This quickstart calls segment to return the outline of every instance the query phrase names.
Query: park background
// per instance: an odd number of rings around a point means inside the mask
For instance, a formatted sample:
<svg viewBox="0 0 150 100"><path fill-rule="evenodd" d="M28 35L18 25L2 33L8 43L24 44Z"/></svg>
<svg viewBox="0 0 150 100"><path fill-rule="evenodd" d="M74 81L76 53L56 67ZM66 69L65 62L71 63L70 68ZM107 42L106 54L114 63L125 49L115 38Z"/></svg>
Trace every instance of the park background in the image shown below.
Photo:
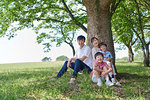
<svg viewBox="0 0 150 100"><path fill-rule="evenodd" d="M149 65L150 23L150 0L16 0L1 0L0 5L0 77L0 100L22 100L26 99L30 100L54 100L58 99L63 100L135 100L150 100L150 69ZM73 57L72 51L74 51L73 47L78 48L76 37L79 35L84 35L87 39L86 43L91 47L90 39L94 36L98 37L99 41L107 43L108 49L116 59L116 63L114 63L118 73L118 79L122 86L117 86L107 87L104 83L103 87L99 87L90 80L90 76L86 71L82 71L78 76L76 84L72 85L67 84L71 76L72 71L70 68L62 78L52 80L57 74L66 59L62 61L55 61L56 58L62 55L66 56L69 58ZM42 59L47 56L46 60ZM115 46L112 46L114 42Z"/></svg>

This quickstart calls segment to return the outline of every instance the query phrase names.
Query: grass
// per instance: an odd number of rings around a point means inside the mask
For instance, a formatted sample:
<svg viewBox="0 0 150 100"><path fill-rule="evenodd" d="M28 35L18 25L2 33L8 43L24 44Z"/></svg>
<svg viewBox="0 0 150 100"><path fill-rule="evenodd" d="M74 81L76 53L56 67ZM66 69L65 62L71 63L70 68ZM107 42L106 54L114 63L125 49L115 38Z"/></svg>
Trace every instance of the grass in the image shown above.
<svg viewBox="0 0 150 100"><path fill-rule="evenodd" d="M116 86L110 87L106 87L104 84L103 87L99 87L90 80L90 77L88 73L84 72L82 73L84 74L79 74L77 79L77 83L74 87L66 83L70 80L70 79L72 71L70 68L67 73L62 76L62 78L54 80L50 80L50 78L56 75L55 71L59 71L63 63L64 62L42 62L40 63L31 63L9 64L0 64L0 100L22 100L26 99L31 100L54 100L58 99L63 100L71 100L69 99L76 100L117 100L115 99L122 100L126 99L129 100L146 100L150 99L150 68L146 67L144 67L142 63L138 62L135 63L119 62L116 63L117 69L120 74L119 75L121 83L122 81L122 86L118 87Z"/></svg>

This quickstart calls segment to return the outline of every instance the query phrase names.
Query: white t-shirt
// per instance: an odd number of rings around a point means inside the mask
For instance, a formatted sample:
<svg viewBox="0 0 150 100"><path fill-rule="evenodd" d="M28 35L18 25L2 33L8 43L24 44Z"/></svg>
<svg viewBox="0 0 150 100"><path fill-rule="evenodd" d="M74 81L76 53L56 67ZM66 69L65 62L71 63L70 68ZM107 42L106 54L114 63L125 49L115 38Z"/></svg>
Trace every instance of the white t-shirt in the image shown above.
<svg viewBox="0 0 150 100"><path fill-rule="evenodd" d="M75 58L82 58L84 56L88 57L83 61L86 65L87 65L92 69L93 68L92 65L92 60L93 62L91 48L89 46L85 45L84 44L83 48L81 48L79 47L76 52L75 54Z"/></svg>

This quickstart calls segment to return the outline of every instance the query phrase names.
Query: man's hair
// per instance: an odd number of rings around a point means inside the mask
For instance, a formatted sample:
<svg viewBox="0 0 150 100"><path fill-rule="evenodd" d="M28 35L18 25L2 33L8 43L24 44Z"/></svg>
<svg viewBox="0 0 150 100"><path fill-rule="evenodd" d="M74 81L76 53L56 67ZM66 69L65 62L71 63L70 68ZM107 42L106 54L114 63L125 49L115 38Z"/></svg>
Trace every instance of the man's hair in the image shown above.
<svg viewBox="0 0 150 100"><path fill-rule="evenodd" d="M98 38L94 37L91 38L91 43L93 43L94 39L98 40Z"/></svg>
<svg viewBox="0 0 150 100"><path fill-rule="evenodd" d="M77 37L77 40L85 40L85 37L82 35L81 35Z"/></svg>
<svg viewBox="0 0 150 100"><path fill-rule="evenodd" d="M104 45L107 47L107 44L103 42L102 42L98 44L99 48Z"/></svg>
<svg viewBox="0 0 150 100"><path fill-rule="evenodd" d="M103 54L101 52L97 52L95 55L95 60L97 56L101 55L103 58Z"/></svg>

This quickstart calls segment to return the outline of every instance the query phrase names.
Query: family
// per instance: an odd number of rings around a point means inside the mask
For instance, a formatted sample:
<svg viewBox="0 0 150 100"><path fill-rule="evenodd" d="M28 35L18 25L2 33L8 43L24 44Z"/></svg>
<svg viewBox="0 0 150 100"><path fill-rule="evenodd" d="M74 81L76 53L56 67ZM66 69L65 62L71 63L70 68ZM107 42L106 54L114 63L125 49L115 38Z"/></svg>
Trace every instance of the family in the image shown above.
<svg viewBox="0 0 150 100"><path fill-rule="evenodd" d="M98 39L95 37L94 36L91 40L92 45L93 43L93 47L92 50L89 46L85 45L85 37L82 35L81 35L77 37L77 40L79 47L76 52L75 56L68 61L65 62L61 69L58 73L56 77L56 78L60 78L67 70L69 68L73 69L74 70L72 74L72 76L69 82L70 83L74 83L77 77L78 72L84 70L82 69L87 69L90 74L91 72L91 79L95 84L96 82L98 86L102 86L103 85L101 80L106 80L105 83L108 86L117 85L121 85L116 78L116 73L114 69L114 67L112 63L112 58L113 58L110 52L108 51L107 50L107 44L106 44L103 42L99 43ZM110 82L109 75L111 79L111 81Z"/></svg>

